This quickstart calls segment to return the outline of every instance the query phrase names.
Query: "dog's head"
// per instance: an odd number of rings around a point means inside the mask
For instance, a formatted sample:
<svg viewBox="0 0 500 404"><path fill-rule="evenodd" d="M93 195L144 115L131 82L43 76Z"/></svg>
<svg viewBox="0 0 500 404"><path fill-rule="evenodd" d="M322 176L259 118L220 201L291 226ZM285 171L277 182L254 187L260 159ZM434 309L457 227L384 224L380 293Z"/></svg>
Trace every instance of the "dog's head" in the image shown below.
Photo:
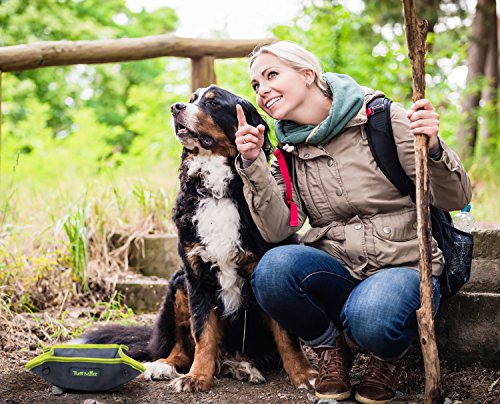
<svg viewBox="0 0 500 404"><path fill-rule="evenodd" d="M268 137L269 133L269 127L253 105L248 101L228 91L214 85L209 87L196 90L192 95L188 103L179 102L172 105L171 109L173 118L174 129L177 137L184 148L196 153L219 155L227 157L235 157L237 153L235 142L235 133L238 127L236 108L237 103L242 106L248 124L255 126L261 124L265 126L263 151L269 158L272 147Z"/></svg>

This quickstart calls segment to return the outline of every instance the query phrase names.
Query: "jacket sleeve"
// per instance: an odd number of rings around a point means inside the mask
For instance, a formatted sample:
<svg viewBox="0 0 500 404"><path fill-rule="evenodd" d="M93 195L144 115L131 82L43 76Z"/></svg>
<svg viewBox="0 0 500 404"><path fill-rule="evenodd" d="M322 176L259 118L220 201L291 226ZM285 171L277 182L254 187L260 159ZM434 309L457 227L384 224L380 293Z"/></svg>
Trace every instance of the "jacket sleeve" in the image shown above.
<svg viewBox="0 0 500 404"><path fill-rule="evenodd" d="M249 207L252 217L264 239L269 242L274 243L280 242L296 232L304 224L306 216L302 208L295 189L292 184L292 193L293 201L298 205L298 227L290 227L290 210L285 201L285 195L286 189L284 180L280 172L276 159L269 169L264 153L262 151L258 158L248 167L242 169L241 156L238 156L236 160L236 167L239 174L243 181L244 187L244 196Z"/></svg>
<svg viewBox="0 0 500 404"><path fill-rule="evenodd" d="M450 211L459 210L465 207L470 201L472 196L472 192L470 180L457 154L451 150L441 137L438 138L442 148L442 157L438 160L434 160L429 158L428 162L431 202L433 205L446 211ZM409 128L410 122L406 115L406 111L400 104L391 103L391 119L398 155L403 168L409 177L415 182L416 178L415 155L415 139Z"/></svg>

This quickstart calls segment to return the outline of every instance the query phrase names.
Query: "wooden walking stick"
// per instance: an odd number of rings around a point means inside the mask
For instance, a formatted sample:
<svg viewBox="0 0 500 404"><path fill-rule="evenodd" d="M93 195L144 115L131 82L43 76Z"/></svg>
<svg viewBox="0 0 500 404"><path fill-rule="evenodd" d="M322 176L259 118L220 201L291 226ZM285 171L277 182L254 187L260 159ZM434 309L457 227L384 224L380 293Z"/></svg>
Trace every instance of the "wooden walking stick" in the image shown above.
<svg viewBox="0 0 500 404"><path fill-rule="evenodd" d="M428 156L428 138L425 134L416 135L415 144L416 172L416 200L420 261L419 265L421 306L416 312L425 370L425 403L441 403L440 373L439 360L434 327L433 314L432 271L431 264L432 260L431 247L432 233L430 216L429 189L429 182L427 162ZM426 38L428 27L427 20L417 20L415 6L413 0L403 0L403 8L407 43L412 70L413 88L413 102L425 97L425 70Z"/></svg>

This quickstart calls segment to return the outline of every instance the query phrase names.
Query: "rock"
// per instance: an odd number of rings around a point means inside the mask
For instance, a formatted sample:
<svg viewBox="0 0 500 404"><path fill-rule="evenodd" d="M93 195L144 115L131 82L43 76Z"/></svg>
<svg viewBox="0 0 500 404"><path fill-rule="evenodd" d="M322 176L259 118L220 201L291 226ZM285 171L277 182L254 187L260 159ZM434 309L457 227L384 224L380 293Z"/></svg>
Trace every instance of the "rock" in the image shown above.
<svg viewBox="0 0 500 404"><path fill-rule="evenodd" d="M64 389L63 389L58 386L53 385L51 390L52 394L58 396L64 394Z"/></svg>

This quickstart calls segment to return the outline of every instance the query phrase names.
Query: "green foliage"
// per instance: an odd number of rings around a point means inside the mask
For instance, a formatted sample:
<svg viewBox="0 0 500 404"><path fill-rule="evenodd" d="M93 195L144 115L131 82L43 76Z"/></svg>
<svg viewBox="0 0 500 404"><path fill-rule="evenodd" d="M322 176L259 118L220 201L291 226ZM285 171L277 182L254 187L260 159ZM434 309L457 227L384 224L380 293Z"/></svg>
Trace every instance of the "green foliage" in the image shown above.
<svg viewBox="0 0 500 404"><path fill-rule="evenodd" d="M411 92L411 72L409 66L402 67L401 63L406 57L406 52L403 33L400 23L393 32L376 24L375 19L372 14L362 14L358 15L348 11L342 5L333 5L328 1L316 1L313 6L305 7L303 11L303 16L297 17L292 26L278 26L273 31L276 36L281 39L288 39L299 43L318 56L325 71L332 71L351 75L359 84L378 89L383 89L390 98L397 100L404 101ZM403 83L408 83L406 87Z"/></svg>
<svg viewBox="0 0 500 404"><path fill-rule="evenodd" d="M66 233L69 243L70 256L69 257L73 280L83 285L84 289L88 290L87 277L87 270L89 250L88 243L88 234L85 221L86 215L86 206L78 206L69 214L60 220L56 227L56 232L62 227Z"/></svg>
<svg viewBox="0 0 500 404"><path fill-rule="evenodd" d="M12 74L23 82L21 88L6 86L6 100L24 100L14 107L21 116L25 113L26 104L23 95L34 97L40 102L48 107L46 118L54 136L70 136L75 123L72 117L72 110L87 108L93 109L98 123L113 127L115 140L121 148L127 149L134 138L142 134L127 127L125 120L131 113L127 100L131 87L148 83L154 88L152 81L163 73L168 62L163 59L108 65L59 67L26 71ZM34 0L27 2L23 0L10 0L0 6L0 47L40 41L109 39L163 34L174 30L178 21L175 11L167 7L158 9L153 12L140 11L135 13L127 8L125 0L112 0L104 2L95 0Z"/></svg>

